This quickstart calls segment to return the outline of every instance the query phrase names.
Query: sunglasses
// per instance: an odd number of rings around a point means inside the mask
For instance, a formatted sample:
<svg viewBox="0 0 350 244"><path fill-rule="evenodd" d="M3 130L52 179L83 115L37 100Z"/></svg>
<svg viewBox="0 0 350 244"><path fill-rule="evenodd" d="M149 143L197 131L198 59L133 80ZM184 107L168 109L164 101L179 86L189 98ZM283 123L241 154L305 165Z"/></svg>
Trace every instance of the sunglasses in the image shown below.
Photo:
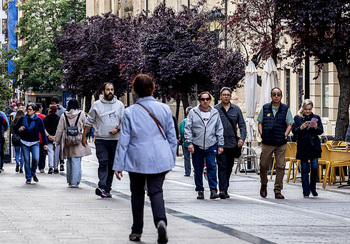
<svg viewBox="0 0 350 244"><path fill-rule="evenodd" d="M210 98L201 98L198 100L203 101L210 101L212 99Z"/></svg>
<svg viewBox="0 0 350 244"><path fill-rule="evenodd" d="M271 93L271 96L275 97L279 97L283 94L279 93Z"/></svg>

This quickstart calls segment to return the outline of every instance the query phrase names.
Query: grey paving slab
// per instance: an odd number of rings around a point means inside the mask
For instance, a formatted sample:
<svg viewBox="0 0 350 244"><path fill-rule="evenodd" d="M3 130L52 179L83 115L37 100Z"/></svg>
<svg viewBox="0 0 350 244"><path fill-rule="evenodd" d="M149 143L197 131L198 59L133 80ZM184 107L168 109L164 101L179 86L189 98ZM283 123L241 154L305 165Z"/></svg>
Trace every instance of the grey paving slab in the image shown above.
<svg viewBox="0 0 350 244"><path fill-rule="evenodd" d="M193 177L184 177L183 159L178 156L175 168L167 176L164 185L164 195L168 216L169 243L330 243L348 243L347 233L350 226L350 186L339 189L335 186L327 187L324 191L318 183L319 198L303 199L300 181L284 185L285 200L277 200L273 198L273 179L268 183L268 198L262 199L259 195L259 176L255 174L233 174L230 183L230 199L209 200L208 183L204 182L206 187L205 200L197 201ZM84 158L82 164L83 175L80 188L68 188L64 173L52 175L38 173L39 182L26 186L23 174L14 173L14 164L4 164L5 171L0 174L0 243L130 243L128 237L132 223L128 174L124 173L122 181L115 180L113 184L113 199L102 199L93 194L97 183L97 160L94 154ZM145 210L145 225L141 243L156 243L157 234L153 223L149 200L146 197Z"/></svg>

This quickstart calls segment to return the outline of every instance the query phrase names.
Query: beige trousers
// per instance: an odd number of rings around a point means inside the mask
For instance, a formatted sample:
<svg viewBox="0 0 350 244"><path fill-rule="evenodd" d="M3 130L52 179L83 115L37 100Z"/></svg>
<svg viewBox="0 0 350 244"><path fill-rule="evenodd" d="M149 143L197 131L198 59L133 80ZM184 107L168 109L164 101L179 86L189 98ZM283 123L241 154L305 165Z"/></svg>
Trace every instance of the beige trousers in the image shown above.
<svg viewBox="0 0 350 244"><path fill-rule="evenodd" d="M283 188L283 179L285 171L285 167L286 163L285 158L286 148L286 144L279 146L274 146L270 145L262 144L261 148L260 163L260 174L261 184L266 185L268 184L267 172L272 161L273 152L275 152L275 157L276 163L275 161L276 177L274 187L274 193L280 193Z"/></svg>

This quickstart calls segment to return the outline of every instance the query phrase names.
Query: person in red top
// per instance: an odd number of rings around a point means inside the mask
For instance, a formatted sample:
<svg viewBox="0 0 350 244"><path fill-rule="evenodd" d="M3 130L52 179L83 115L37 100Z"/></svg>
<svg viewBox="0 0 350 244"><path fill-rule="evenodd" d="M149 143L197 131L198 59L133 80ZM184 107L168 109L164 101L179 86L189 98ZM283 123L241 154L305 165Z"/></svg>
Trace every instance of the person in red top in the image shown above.
<svg viewBox="0 0 350 244"><path fill-rule="evenodd" d="M39 132L40 151L39 156L38 170L39 168L40 172L41 173L45 173L45 163L47 151L42 147L44 146L41 135ZM35 112L37 116L43 120L45 117L44 113L43 115L42 112L42 107L41 103L36 103L36 112Z"/></svg>

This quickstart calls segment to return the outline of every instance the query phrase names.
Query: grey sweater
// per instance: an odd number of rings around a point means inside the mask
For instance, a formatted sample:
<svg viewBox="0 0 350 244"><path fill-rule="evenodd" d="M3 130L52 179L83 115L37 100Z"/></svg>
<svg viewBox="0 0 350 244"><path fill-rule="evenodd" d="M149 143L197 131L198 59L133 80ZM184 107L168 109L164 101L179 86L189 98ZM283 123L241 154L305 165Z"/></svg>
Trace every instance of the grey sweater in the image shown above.
<svg viewBox="0 0 350 244"><path fill-rule="evenodd" d="M95 131L94 133L96 139L107 140L119 140L119 133L114 135L110 134L109 132L114 129L120 124L123 117L124 111L125 109L123 103L118 100L115 95L111 101L106 101L103 97L99 100L94 103L93 104L88 114L86 122L86 126L94 127Z"/></svg>

